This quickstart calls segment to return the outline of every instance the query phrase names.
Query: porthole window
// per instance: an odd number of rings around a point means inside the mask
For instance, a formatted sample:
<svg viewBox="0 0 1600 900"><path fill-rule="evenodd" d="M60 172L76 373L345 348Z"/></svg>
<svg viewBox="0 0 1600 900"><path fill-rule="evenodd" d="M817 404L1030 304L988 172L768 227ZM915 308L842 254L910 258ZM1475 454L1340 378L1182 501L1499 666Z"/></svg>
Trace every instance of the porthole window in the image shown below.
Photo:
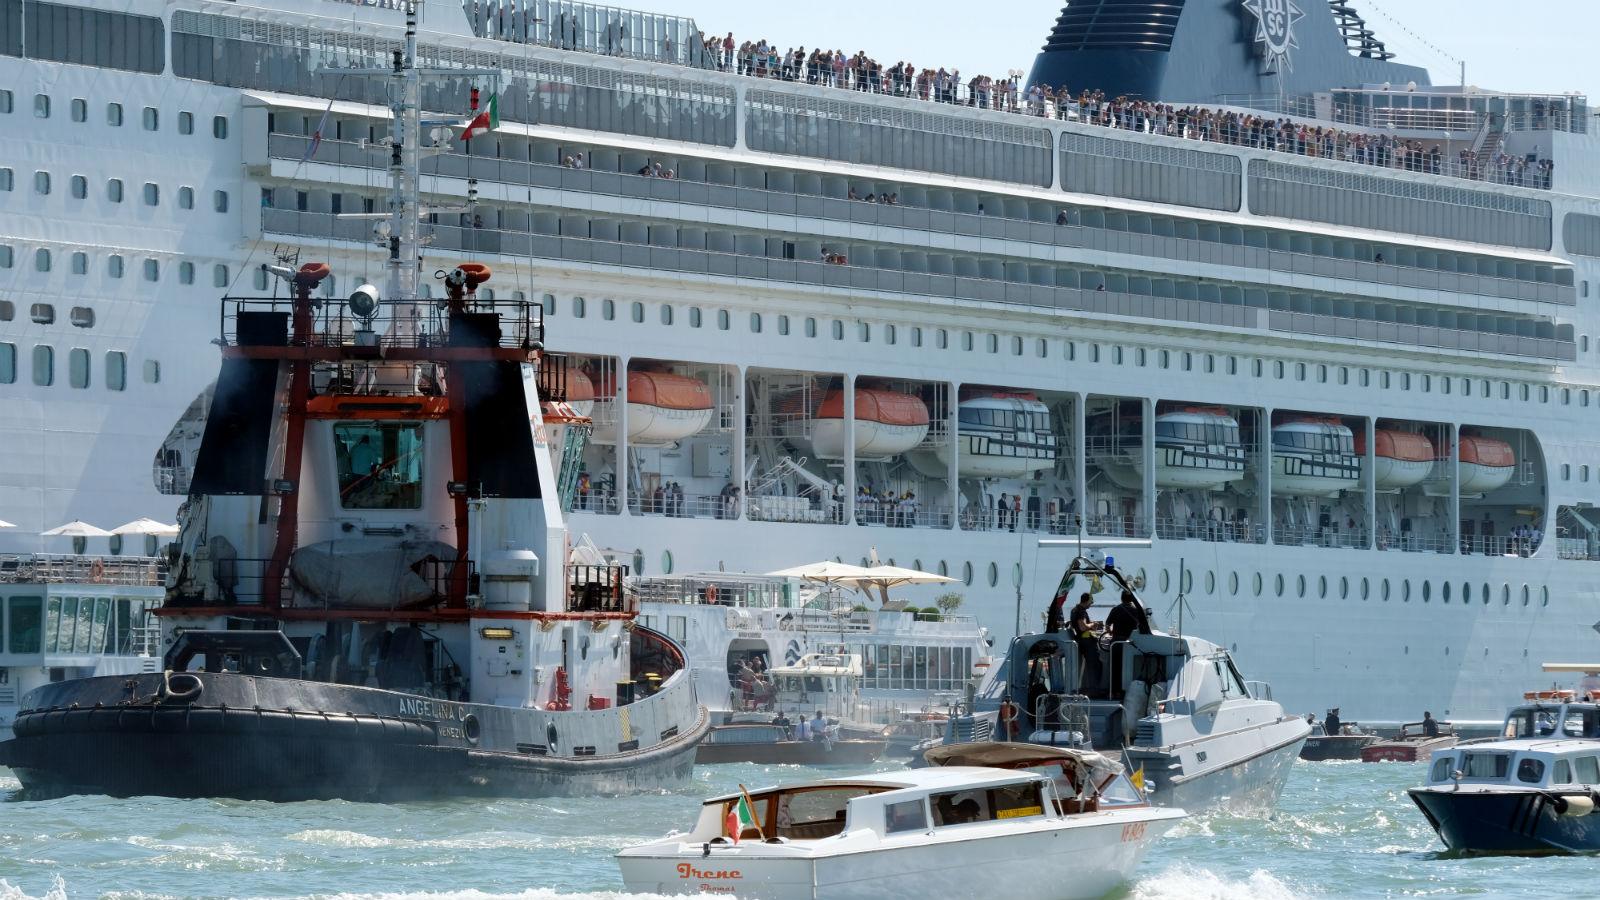
<svg viewBox="0 0 1600 900"><path fill-rule="evenodd" d="M87 180L85 176L81 175L72 175L69 181L70 192L73 198L81 200L87 198Z"/></svg>
<svg viewBox="0 0 1600 900"><path fill-rule="evenodd" d="M81 98L76 98L71 101L70 110L71 120L75 123L84 123L87 119L87 103L85 99Z"/></svg>
<svg viewBox="0 0 1600 900"><path fill-rule="evenodd" d="M996 562L990 562L988 568L988 582L991 587L998 585L998 568Z"/></svg>
<svg viewBox="0 0 1600 900"><path fill-rule="evenodd" d="M85 389L89 387L90 375L90 354L88 350L83 348L73 348L69 353L69 385L75 389Z"/></svg>
<svg viewBox="0 0 1600 900"><path fill-rule="evenodd" d="M631 320L635 323L642 323L644 320L644 306L642 302L634 301L630 305L630 310Z"/></svg>
<svg viewBox="0 0 1600 900"><path fill-rule="evenodd" d="M791 325L789 316L785 315L779 315L777 324L779 336L788 336L791 332Z"/></svg>
<svg viewBox="0 0 1600 900"><path fill-rule="evenodd" d="M1347 577L1341 575L1339 586L1340 599L1347 599L1349 586Z"/></svg>
<svg viewBox="0 0 1600 900"><path fill-rule="evenodd" d="M1281 598L1283 596L1285 589L1285 577L1280 573L1275 576L1275 591L1277 596Z"/></svg>
<svg viewBox="0 0 1600 900"><path fill-rule="evenodd" d="M218 213L224 213L228 212L229 205L227 192L219 190L214 192L214 197L213 201L214 211Z"/></svg>
<svg viewBox="0 0 1600 900"><path fill-rule="evenodd" d="M815 338L817 335L817 323L815 318L811 317L805 318L804 330L805 336L809 338Z"/></svg>
<svg viewBox="0 0 1600 900"><path fill-rule="evenodd" d="M578 296L573 296L572 301L573 316L576 318L584 318L586 313L586 303L585 298Z"/></svg>
<svg viewBox="0 0 1600 900"><path fill-rule="evenodd" d="M1482 604L1486 605L1490 603L1490 585L1486 582L1481 585L1481 600Z"/></svg>
<svg viewBox="0 0 1600 900"><path fill-rule="evenodd" d="M691 328L700 328L702 325L702 311L697 307L689 307L689 323Z"/></svg>
<svg viewBox="0 0 1600 900"><path fill-rule="evenodd" d="M1318 593L1319 599L1326 599L1327 595L1327 585L1328 585L1326 576L1319 576L1318 583Z"/></svg>
<svg viewBox="0 0 1600 900"><path fill-rule="evenodd" d="M1446 604L1450 603L1451 599L1451 584L1447 581L1441 583L1441 601Z"/></svg>
<svg viewBox="0 0 1600 900"><path fill-rule="evenodd" d="M968 331L962 332L961 349L968 352L972 351L974 347L974 336L972 332Z"/></svg>
<svg viewBox="0 0 1600 900"><path fill-rule="evenodd" d="M991 333L986 335L986 342L985 340L986 351L990 353L998 353L998 335Z"/></svg>
<svg viewBox="0 0 1600 900"><path fill-rule="evenodd" d="M662 304L659 312L661 324L668 326L672 325L673 321L673 307L669 304Z"/></svg>
<svg viewBox="0 0 1600 900"><path fill-rule="evenodd" d="M1237 572L1230 572L1228 578L1228 590L1230 595L1237 595L1239 588L1239 580Z"/></svg>
<svg viewBox="0 0 1600 900"><path fill-rule="evenodd" d="M120 203L123 199L123 183L121 179L113 178L108 180L107 185L107 196L110 201L114 203Z"/></svg>
<svg viewBox="0 0 1600 900"><path fill-rule="evenodd" d="M1549 605L1550 594L1548 586L1541 586L1541 606L1546 607Z"/></svg>
<svg viewBox="0 0 1600 900"><path fill-rule="evenodd" d="M962 580L964 584L971 586L973 579L973 569L971 561L963 562L963 569Z"/></svg>
<svg viewBox="0 0 1600 900"><path fill-rule="evenodd" d="M1297 596L1303 599L1306 595L1306 590L1307 580L1305 575L1302 574L1297 577Z"/></svg>
<svg viewBox="0 0 1600 900"><path fill-rule="evenodd" d="M1214 572L1209 571L1206 573L1205 584L1205 591L1207 595L1212 595L1215 591L1215 576Z"/></svg>
<svg viewBox="0 0 1600 900"><path fill-rule="evenodd" d="M159 206L159 186L154 183L145 183L143 187L143 199L146 206Z"/></svg>
<svg viewBox="0 0 1600 900"><path fill-rule="evenodd" d="M160 266L158 260L146 258L143 262L143 273L145 281L154 282L159 281L160 271Z"/></svg>
<svg viewBox="0 0 1600 900"><path fill-rule="evenodd" d="M87 254L82 251L76 251L72 254L71 261L71 269L73 274L78 275L86 275L88 269Z"/></svg>
<svg viewBox="0 0 1600 900"><path fill-rule="evenodd" d="M1162 593L1168 593L1170 586L1170 575L1168 571L1164 569L1160 572L1159 584L1159 588Z"/></svg>
<svg viewBox="0 0 1600 900"><path fill-rule="evenodd" d="M50 250L46 248L37 248L35 254L35 269L37 272L46 273L50 272L52 267L52 256Z"/></svg>
<svg viewBox="0 0 1600 900"><path fill-rule="evenodd" d="M1193 587L1193 577L1194 573L1190 570L1185 569L1181 572L1180 579L1180 592L1186 594L1192 591Z"/></svg>
<svg viewBox="0 0 1600 900"><path fill-rule="evenodd" d="M1383 602L1388 602L1391 595L1390 581L1386 577L1381 584L1381 598Z"/></svg>
<svg viewBox="0 0 1600 900"><path fill-rule="evenodd" d="M178 130L181 135L191 135L193 132L193 113L186 111L180 111L178 118Z"/></svg>
<svg viewBox="0 0 1600 900"><path fill-rule="evenodd" d="M195 276L194 265L191 261L180 261L178 273L179 283L185 285L193 285Z"/></svg>
<svg viewBox="0 0 1600 900"><path fill-rule="evenodd" d="M53 382L53 348L48 345L35 345L33 350L32 367L32 375L33 383L37 386L51 386Z"/></svg>
<svg viewBox="0 0 1600 900"><path fill-rule="evenodd" d="M831 329L832 339L836 340L843 340L844 336L844 324L841 320L835 319L831 321Z"/></svg>
<svg viewBox="0 0 1600 900"><path fill-rule="evenodd" d="M49 172L45 171L36 171L35 176L35 192L41 195L48 195L51 191L51 177Z"/></svg>
<svg viewBox="0 0 1600 900"><path fill-rule="evenodd" d="M1401 586L1402 602L1408 602L1411 598L1411 583L1409 579L1404 579L1400 581Z"/></svg>
<svg viewBox="0 0 1600 900"><path fill-rule="evenodd" d="M858 341L865 343L871 341L871 327L870 323L864 322L857 322Z"/></svg>
<svg viewBox="0 0 1600 900"><path fill-rule="evenodd" d="M1253 592L1255 596L1261 596L1263 589L1263 576L1258 572L1253 574Z"/></svg>
<svg viewBox="0 0 1600 900"><path fill-rule="evenodd" d="M1508 606L1510 601L1510 589L1508 584L1502 584L1502 606Z"/></svg>
<svg viewBox="0 0 1600 900"><path fill-rule="evenodd" d="M731 325L731 319L729 311L725 309L719 309L717 312L717 329L724 331L730 330Z"/></svg>
<svg viewBox="0 0 1600 900"><path fill-rule="evenodd" d="M1527 607L1530 603L1530 596L1531 594L1529 585L1523 584L1521 590L1521 598L1522 606Z"/></svg>
<svg viewBox="0 0 1600 900"><path fill-rule="evenodd" d="M189 210L193 209L194 201L194 197L193 188L186 186L181 186L178 192L178 204L181 209Z"/></svg>
<svg viewBox="0 0 1600 900"><path fill-rule="evenodd" d="M159 127L159 111L154 107L144 107L142 115L142 127L147 131L157 131Z"/></svg>
<svg viewBox="0 0 1600 900"><path fill-rule="evenodd" d="M50 99L48 95L40 93L35 95L34 108L34 113L37 118L46 119L50 117Z"/></svg>
<svg viewBox="0 0 1600 900"><path fill-rule="evenodd" d="M883 339L886 344L893 345L897 343L897 332L895 324L887 324L884 326Z"/></svg>
<svg viewBox="0 0 1600 900"><path fill-rule="evenodd" d="M222 141L228 137L228 117L221 115L213 116L213 137Z"/></svg>
<svg viewBox="0 0 1600 900"><path fill-rule="evenodd" d="M615 305L613 300L609 298L602 298L602 316L603 320L610 321L614 319L615 311Z"/></svg>
<svg viewBox="0 0 1600 900"><path fill-rule="evenodd" d="M936 336L936 345L938 349L948 349L948 332L945 328L937 329Z"/></svg>
<svg viewBox="0 0 1600 900"><path fill-rule="evenodd" d="M923 346L923 332L921 326L913 326L911 330L911 346L919 348Z"/></svg>
<svg viewBox="0 0 1600 900"><path fill-rule="evenodd" d="M227 288L230 282L229 275L229 268L224 264L217 264L213 266L213 286L219 288Z"/></svg>
<svg viewBox="0 0 1600 900"><path fill-rule="evenodd" d="M146 383L153 384L159 384L161 377L160 361L152 360L145 360L143 367L143 378Z"/></svg>
<svg viewBox="0 0 1600 900"><path fill-rule="evenodd" d="M1368 600L1370 596L1370 585L1368 577L1362 577L1360 584L1360 596L1363 601Z"/></svg>
<svg viewBox="0 0 1600 900"><path fill-rule="evenodd" d="M107 268L108 276L112 278L119 278L123 277L124 271L124 258L119 254L112 254L108 257Z"/></svg>
<svg viewBox="0 0 1600 900"><path fill-rule="evenodd" d="M673 570L674 557L670 550L664 549L661 555L660 563L663 574L671 574Z"/></svg>
<svg viewBox="0 0 1600 900"><path fill-rule="evenodd" d="M948 577L948 565L946 561L940 560L937 567L937 573L943 577Z"/></svg>
<svg viewBox="0 0 1600 900"><path fill-rule="evenodd" d="M107 104L107 125L114 127L120 127L123 123L123 108L120 103L112 102Z"/></svg>

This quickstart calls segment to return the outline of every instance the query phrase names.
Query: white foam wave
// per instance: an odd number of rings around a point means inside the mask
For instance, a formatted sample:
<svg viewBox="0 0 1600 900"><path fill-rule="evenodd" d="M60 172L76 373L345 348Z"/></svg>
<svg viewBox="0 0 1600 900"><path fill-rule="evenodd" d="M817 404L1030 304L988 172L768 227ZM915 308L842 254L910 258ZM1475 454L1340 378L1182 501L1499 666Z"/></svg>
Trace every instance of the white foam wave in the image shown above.
<svg viewBox="0 0 1600 900"><path fill-rule="evenodd" d="M425 839L377 836L354 831L330 829L309 829L289 834L286 840L328 847L358 849L415 849L478 850L589 850L610 851L627 842L625 838L613 835L558 837L542 837L524 834L493 833L469 834L455 837Z"/></svg>
<svg viewBox="0 0 1600 900"><path fill-rule="evenodd" d="M295 900L685 900L681 895L636 894L614 891L567 893L545 888L536 888L513 893L492 893L474 889L445 892L407 892L323 894L309 895ZM708 898L714 895L693 895Z"/></svg>
<svg viewBox="0 0 1600 900"><path fill-rule="evenodd" d="M12 885L7 879L0 878L0 900L67 900L67 894L64 880L59 876L54 876L51 885L43 894L35 895L27 893L22 887Z"/></svg>
<svg viewBox="0 0 1600 900"><path fill-rule="evenodd" d="M1131 896L1135 900L1234 900L1294 900L1305 894L1265 870L1256 870L1244 879L1226 878L1208 870L1186 866L1178 866L1153 875L1140 878L1132 887Z"/></svg>

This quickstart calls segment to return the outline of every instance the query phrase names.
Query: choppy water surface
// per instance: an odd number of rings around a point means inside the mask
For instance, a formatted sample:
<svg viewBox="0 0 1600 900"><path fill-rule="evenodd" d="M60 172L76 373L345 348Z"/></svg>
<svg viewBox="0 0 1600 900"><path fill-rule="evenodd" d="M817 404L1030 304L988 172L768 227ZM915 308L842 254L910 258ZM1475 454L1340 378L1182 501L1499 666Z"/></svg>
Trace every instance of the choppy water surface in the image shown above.
<svg viewBox="0 0 1600 900"><path fill-rule="evenodd" d="M695 788L681 793L625 798L440 803L385 806L332 802L291 804L91 798L0 805L0 899L85 897L418 898L598 900L624 897L611 853L620 848L690 824L700 798L744 783L752 787L817 774L792 767L700 767ZM1270 818L1200 817L1187 821L1153 850L1127 894L1132 898L1266 898L1310 896L1593 896L1596 859L1449 859L1403 792L1424 774L1415 764L1298 763L1278 812ZM18 783L0 768L0 794L16 789Z"/></svg>

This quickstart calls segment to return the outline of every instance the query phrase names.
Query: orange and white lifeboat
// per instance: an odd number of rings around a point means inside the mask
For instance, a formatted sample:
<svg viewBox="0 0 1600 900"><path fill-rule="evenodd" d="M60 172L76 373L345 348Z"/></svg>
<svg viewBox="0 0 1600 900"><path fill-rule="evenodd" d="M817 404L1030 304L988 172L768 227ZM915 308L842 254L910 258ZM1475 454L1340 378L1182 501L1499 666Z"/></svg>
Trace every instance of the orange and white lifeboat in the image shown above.
<svg viewBox="0 0 1600 900"><path fill-rule="evenodd" d="M715 406L709 387L702 381L693 377L665 371L632 370L627 375L627 433L629 443L637 445L663 445L682 440L703 430L712 422ZM602 444L616 444L616 396L600 396L593 401L594 432L591 441ZM600 394L610 393L607 384L601 383Z"/></svg>
<svg viewBox="0 0 1600 900"><path fill-rule="evenodd" d="M1495 490L1509 482L1515 470L1516 460L1514 450L1508 442L1494 438L1472 435L1461 435L1459 442L1459 465L1458 470L1459 492L1463 494L1482 494Z"/></svg>
<svg viewBox="0 0 1600 900"><path fill-rule="evenodd" d="M903 454L919 444L928 434L930 418L926 404L917 396L884 389L858 387L855 391L854 455L858 460L885 459ZM824 396L815 414L811 431L812 452L819 458L843 459L847 430L844 418L843 390L832 390Z"/></svg>
<svg viewBox="0 0 1600 900"><path fill-rule="evenodd" d="M568 372L567 395L567 404L574 415L581 417L592 417L596 396L594 383L588 374L574 367Z"/></svg>
<svg viewBox="0 0 1600 900"><path fill-rule="evenodd" d="M1398 490L1416 485L1427 478L1434 466L1434 449L1430 440L1423 434L1395 429L1376 429L1374 433L1373 472L1376 490ZM1355 453L1364 457L1366 453L1364 433L1356 433L1355 438Z"/></svg>

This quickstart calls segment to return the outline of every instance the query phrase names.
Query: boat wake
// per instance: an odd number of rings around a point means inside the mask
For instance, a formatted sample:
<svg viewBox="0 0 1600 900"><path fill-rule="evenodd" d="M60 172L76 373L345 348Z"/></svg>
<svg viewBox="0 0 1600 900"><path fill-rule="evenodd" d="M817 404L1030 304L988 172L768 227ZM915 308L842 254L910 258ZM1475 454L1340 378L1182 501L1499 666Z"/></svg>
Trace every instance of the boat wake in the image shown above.
<svg viewBox="0 0 1600 900"><path fill-rule="evenodd" d="M565 892L544 888L535 888L517 892L492 892L479 890L358 893L354 892L309 894L289 897L266 896L244 900L685 900L683 895L675 895L671 898L657 894L631 894L617 891ZM42 894L32 894L0 877L0 900L67 900L70 896L65 880L59 875L53 877L51 884ZM153 900L161 896L136 891L122 893L114 892L103 895L114 900Z"/></svg>
<svg viewBox="0 0 1600 900"><path fill-rule="evenodd" d="M1242 878L1224 877L1206 869L1187 866L1177 866L1156 874L1139 878L1131 887L1127 896L1132 900L1232 900L1291 900L1304 895L1305 891L1294 888L1276 876L1264 870L1257 870Z"/></svg>

